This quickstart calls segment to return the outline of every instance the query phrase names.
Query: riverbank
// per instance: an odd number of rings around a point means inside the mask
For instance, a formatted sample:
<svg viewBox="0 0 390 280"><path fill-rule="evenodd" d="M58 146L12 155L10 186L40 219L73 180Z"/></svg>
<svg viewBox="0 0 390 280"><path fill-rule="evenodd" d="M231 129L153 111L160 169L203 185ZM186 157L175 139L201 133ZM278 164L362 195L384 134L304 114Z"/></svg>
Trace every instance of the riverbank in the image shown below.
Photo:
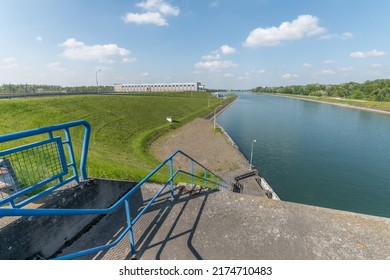
<svg viewBox="0 0 390 280"><path fill-rule="evenodd" d="M151 152L156 158L162 161L178 149L182 150L228 181L232 180L237 176L244 174L249 171L249 162L243 155L236 144L226 131L220 125L215 131L213 126L214 114L211 114L203 119L197 119L176 130L175 131L160 138L152 143ZM255 174L242 183L246 185L244 193L260 196L266 196L266 192L271 193L273 199L279 200L278 196L268 184L265 179ZM188 169L188 159L180 157L176 159L174 164L176 168ZM218 111L218 114L225 110L231 103L231 102Z"/></svg>
<svg viewBox="0 0 390 280"><path fill-rule="evenodd" d="M213 127L213 123L208 120L198 118L171 133L165 135L152 143L151 150L152 154L159 160L163 160L178 149L182 150L190 155L209 168L222 176L234 170L244 168L249 166L247 160L241 153L236 146L232 145L231 141L219 130L214 131ZM188 160L179 158L177 161L178 166L184 168L188 167Z"/></svg>
<svg viewBox="0 0 390 280"><path fill-rule="evenodd" d="M214 111L201 118L196 119L177 129L159 138L151 144L150 152L161 162L178 149L183 151L191 156L219 175L223 177L229 172L249 166L248 162L228 134L219 126L216 130L213 122L215 118L230 106L240 96L237 96L226 103L216 107ZM188 160L184 159L178 158L176 163L178 168L184 168L188 167Z"/></svg>
<svg viewBox="0 0 390 280"><path fill-rule="evenodd" d="M219 105L215 110L204 117L204 119L209 120L213 120L230 106L235 101L240 97L237 94L236 97L228 102L222 105Z"/></svg>
<svg viewBox="0 0 390 280"><path fill-rule="evenodd" d="M368 107L367 103L369 103L371 107L372 106L379 106L376 104L380 102L367 101L363 100L353 100L340 98L320 97L312 97L314 96L309 97L297 95L283 94L273 94L273 95L302 100L306 101L310 101L320 103L339 106L348 108L361 110L378 113L390 115L390 110L380 109L369 107ZM349 104L351 103L359 103L359 106L355 104L355 105Z"/></svg>

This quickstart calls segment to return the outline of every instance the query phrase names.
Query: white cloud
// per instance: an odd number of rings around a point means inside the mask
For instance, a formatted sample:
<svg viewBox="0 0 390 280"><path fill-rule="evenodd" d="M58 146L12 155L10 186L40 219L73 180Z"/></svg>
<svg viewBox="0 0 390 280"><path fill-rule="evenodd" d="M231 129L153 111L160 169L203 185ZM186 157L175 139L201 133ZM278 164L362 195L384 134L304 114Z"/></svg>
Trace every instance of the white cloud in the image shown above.
<svg viewBox="0 0 390 280"><path fill-rule="evenodd" d="M148 24L153 24L159 26L167 26L168 24L166 16L178 16L180 13L180 9L168 3L163 0L148 0L144 2L137 3L136 6L145 10L147 12L141 13L134 13L130 12L125 15L122 19L123 19L125 23Z"/></svg>
<svg viewBox="0 0 390 280"><path fill-rule="evenodd" d="M123 17L124 22L127 23L135 23L140 25L145 24L154 24L158 26L163 26L168 25L167 20L163 18L161 14L156 12L149 12L145 13L141 13L143 14L137 13L127 13L125 17Z"/></svg>
<svg viewBox="0 0 390 280"><path fill-rule="evenodd" d="M217 71L219 70L231 68L239 66L231 61L213 60L215 61L202 61L195 64L195 68L201 70Z"/></svg>
<svg viewBox="0 0 390 280"><path fill-rule="evenodd" d="M304 63L303 66L304 67L308 68L313 66L311 65L313 64L305 63Z"/></svg>
<svg viewBox="0 0 390 280"><path fill-rule="evenodd" d="M292 74L288 73L286 74L285 74L281 77L284 79L289 80L294 79L300 77L296 74Z"/></svg>
<svg viewBox="0 0 390 280"><path fill-rule="evenodd" d="M137 59L134 57L128 56L130 57L125 57L120 60L121 63L125 64L134 63ZM114 60L113 62L115 62Z"/></svg>
<svg viewBox="0 0 390 280"><path fill-rule="evenodd" d="M370 67L373 68L380 68L384 66L381 64L371 64Z"/></svg>
<svg viewBox="0 0 390 280"><path fill-rule="evenodd" d="M2 63L6 64L13 63L17 60L13 57L8 57L4 59L3 58Z"/></svg>
<svg viewBox="0 0 390 280"><path fill-rule="evenodd" d="M338 68L339 70L345 72L349 72L355 70L355 68L353 67L342 67Z"/></svg>
<svg viewBox="0 0 390 280"><path fill-rule="evenodd" d="M325 40L337 39L346 40L351 39L355 36L350 32L343 32L345 33L337 34L339 33L326 34L322 36L320 36L320 39Z"/></svg>
<svg viewBox="0 0 390 280"><path fill-rule="evenodd" d="M225 55L229 54L233 54L236 53L237 50L234 48L227 45L224 45L220 47L220 49L221 53Z"/></svg>
<svg viewBox="0 0 390 280"><path fill-rule="evenodd" d="M14 57L7 57L2 60L0 64L0 70L5 70L14 69L19 67L19 65L17 61Z"/></svg>
<svg viewBox="0 0 390 280"><path fill-rule="evenodd" d="M253 78L253 77L257 77L258 75L262 75L266 73L266 71L265 69L262 69L258 70L254 70L247 72L246 72L242 75L237 77L238 80L249 80Z"/></svg>
<svg viewBox="0 0 390 280"><path fill-rule="evenodd" d="M148 72L140 72L140 73L133 75L131 79L135 81L136 82L141 83L152 82L152 75Z"/></svg>
<svg viewBox="0 0 390 280"><path fill-rule="evenodd" d="M65 48L61 54L67 58L82 60L96 60L101 62L110 63L118 62L127 63L135 62L136 58L130 56L131 51L124 48L119 48L116 44L96 45L87 46L82 42L78 41L74 38L70 38L58 46Z"/></svg>
<svg viewBox="0 0 390 280"><path fill-rule="evenodd" d="M222 56L223 55L227 55L236 53L237 51L236 49L227 45L222 45L218 50L210 52L212 53L202 56L202 60L220 60Z"/></svg>
<svg viewBox="0 0 390 280"><path fill-rule="evenodd" d="M350 57L355 58L360 58L377 57L386 55L386 53L382 51L379 51L375 49L373 49L373 50L365 52L359 51L350 53Z"/></svg>
<svg viewBox="0 0 390 280"><path fill-rule="evenodd" d="M137 3L136 6L137 6L144 9L148 11L157 12L158 12L164 15L169 15L178 16L180 12L179 8L171 5L163 0L146 0L148 1Z"/></svg>
<svg viewBox="0 0 390 280"><path fill-rule="evenodd" d="M214 60L219 60L221 57L222 56L218 53L217 52L214 56L213 54L202 56L202 59L207 61Z"/></svg>
<svg viewBox="0 0 390 280"><path fill-rule="evenodd" d="M334 60L328 59L329 60L325 60L324 63L325 64L333 64L336 62Z"/></svg>
<svg viewBox="0 0 390 280"><path fill-rule="evenodd" d="M237 80L250 80L251 77L246 75L241 75L243 76L239 76L238 75Z"/></svg>
<svg viewBox="0 0 390 280"><path fill-rule="evenodd" d="M199 70L203 70L216 71L218 70L230 68L239 66L231 61L223 60L221 60L223 55L228 55L236 53L236 49L227 45L222 45L218 50L211 52L211 54L206 55L202 56L202 61L199 62L195 64L195 68Z"/></svg>
<svg viewBox="0 0 390 280"><path fill-rule="evenodd" d="M47 65L47 69L48 67L51 71L62 72L66 72L67 70L66 68L62 67L60 63L58 62L52 62Z"/></svg>
<svg viewBox="0 0 390 280"><path fill-rule="evenodd" d="M336 73L332 70L324 69L326 70L323 70L319 73L326 75L333 75Z"/></svg>
<svg viewBox="0 0 390 280"><path fill-rule="evenodd" d="M381 75L382 73L379 71L368 71L367 74L373 77L376 77Z"/></svg>
<svg viewBox="0 0 390 280"><path fill-rule="evenodd" d="M264 69L260 69L262 70L256 70L252 71L252 74L262 74L266 73L266 70Z"/></svg>
<svg viewBox="0 0 390 280"><path fill-rule="evenodd" d="M324 28L319 26L319 21L317 17L310 15L301 15L296 19L291 22L284 22L278 27L263 28L259 27L251 31L244 44L244 46L250 47L271 46L279 45L282 41L293 40L297 40L302 38L306 36L312 36L320 34L325 32L327 30Z"/></svg>
<svg viewBox="0 0 390 280"><path fill-rule="evenodd" d="M341 34L338 36L338 37L343 40L345 40L350 39L354 37L353 33L349 32L345 32Z"/></svg>
<svg viewBox="0 0 390 280"><path fill-rule="evenodd" d="M36 36L35 40L40 43L44 40L43 39L41 36Z"/></svg>
<svg viewBox="0 0 390 280"><path fill-rule="evenodd" d="M206 55L202 56L202 59L205 60L209 61L212 60L217 60L221 59L221 56L224 55L228 55L236 53L237 51L236 49L227 45L222 45L218 50L211 52L211 54Z"/></svg>

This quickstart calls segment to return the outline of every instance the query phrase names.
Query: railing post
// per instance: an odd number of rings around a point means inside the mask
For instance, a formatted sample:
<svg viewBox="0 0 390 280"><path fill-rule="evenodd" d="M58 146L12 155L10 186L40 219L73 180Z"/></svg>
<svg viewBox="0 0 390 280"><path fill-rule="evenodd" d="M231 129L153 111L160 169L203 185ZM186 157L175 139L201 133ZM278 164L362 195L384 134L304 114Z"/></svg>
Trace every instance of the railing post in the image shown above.
<svg viewBox="0 0 390 280"><path fill-rule="evenodd" d="M75 179L79 184L79 178L77 170L75 157L74 154L72 142L70 133L69 128L64 128L65 138L66 139L65 143L67 144L70 161L71 167L73 171L73 175L74 173L76 177ZM82 179L85 180L85 178Z"/></svg>
<svg viewBox="0 0 390 280"><path fill-rule="evenodd" d="M174 194L173 181L173 177L172 179L173 173L173 161L171 157L170 162L170 181L171 179L170 184L170 189L171 197L174 198Z"/></svg>
<svg viewBox="0 0 390 280"><path fill-rule="evenodd" d="M135 254L136 250L134 244L134 238L132 225L131 218L130 207L129 198L125 199L125 206L127 222L129 229L129 237L131 250L131 254Z"/></svg>
<svg viewBox="0 0 390 280"><path fill-rule="evenodd" d="M204 170L204 188L207 188L207 171L205 167Z"/></svg>
<svg viewBox="0 0 390 280"><path fill-rule="evenodd" d="M191 184L194 185L194 166L193 161L194 160L190 159L190 163L191 175Z"/></svg>
<svg viewBox="0 0 390 280"><path fill-rule="evenodd" d="M85 122L87 123L84 123L85 128L84 133L84 137L83 142L82 151L80 163L80 167L81 175L83 180L87 180L88 179L87 172L87 161L89 145L89 142L91 130L89 123Z"/></svg>

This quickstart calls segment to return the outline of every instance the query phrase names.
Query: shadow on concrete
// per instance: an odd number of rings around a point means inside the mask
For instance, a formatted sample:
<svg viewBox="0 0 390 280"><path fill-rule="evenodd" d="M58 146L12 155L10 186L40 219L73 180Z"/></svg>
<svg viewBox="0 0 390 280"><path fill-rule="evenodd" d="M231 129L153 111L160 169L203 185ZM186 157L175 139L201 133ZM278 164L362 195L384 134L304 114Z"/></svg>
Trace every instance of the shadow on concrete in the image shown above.
<svg viewBox="0 0 390 280"><path fill-rule="evenodd" d="M5 217L0 219L8 221L4 225L0 227L0 259L47 259L62 253L63 249L70 246L87 232L91 230L102 219L102 215L81 215L77 216L47 216ZM91 179L77 186L57 190L37 201L34 206L29 205L25 208L70 209L103 209L109 207L127 192L135 186L134 182L110 180L98 179Z"/></svg>
<svg viewBox="0 0 390 280"><path fill-rule="evenodd" d="M148 224L147 228L141 228L142 235L136 241L137 254L137 259L168 259L177 257L181 258L202 260L203 258L201 254L193 243L193 238L196 232L198 224L208 197L212 191L211 190L201 193L187 193L182 189L178 189L175 193L173 200L171 199L168 191L162 194L162 198L155 202L150 208L145 215L151 214L155 217L152 219L144 219L140 224ZM128 254L126 259L130 258L132 254ZM195 201L199 208L193 205ZM146 205L148 200L143 203ZM180 254L184 253L185 257Z"/></svg>
<svg viewBox="0 0 390 280"><path fill-rule="evenodd" d="M148 235L145 241L139 250L138 257L141 258L146 251L155 247L158 248L155 259L160 260L164 252L172 250L172 248L168 248L169 243L174 244L176 239L188 235L187 246L189 250L195 259L199 260L203 259L200 253L196 249L192 242L195 233L205 204L207 200L209 193L207 192L200 194L195 194L195 196L183 194L183 190L179 190L170 203L172 205L156 205L156 207L162 206L160 219L153 221L150 226L154 229L144 234ZM188 207L190 203L194 198L201 201L201 206L195 214L192 210L194 215L194 219L183 221L190 226L185 230L178 230L178 224L182 222L181 220L184 219L183 214L186 210L190 211ZM169 222L169 225L164 223L171 212L172 206L177 204L180 209L177 214L175 213L174 221ZM168 231L165 237L159 241L152 242L162 227L167 227L164 231ZM173 249L183 250L183 247L173 246ZM142 241L141 237L140 243Z"/></svg>
<svg viewBox="0 0 390 280"><path fill-rule="evenodd" d="M203 259L202 255L193 243L193 239L205 205L210 194L215 191L210 190L202 192L188 191L181 188L176 188L173 199L170 195L168 187L154 202L133 227L135 246L137 250L135 257L131 252L128 234L116 245L110 249L91 254L78 258L86 260L117 259L169 259L173 258L184 259ZM57 256L68 254L74 252L79 251L114 242L117 237L125 230L127 226L125 210L122 205L114 212L105 216L70 244L62 249ZM150 188L146 188L139 190L130 198L131 214L133 219L140 213L152 198L153 196L161 186L155 185Z"/></svg>

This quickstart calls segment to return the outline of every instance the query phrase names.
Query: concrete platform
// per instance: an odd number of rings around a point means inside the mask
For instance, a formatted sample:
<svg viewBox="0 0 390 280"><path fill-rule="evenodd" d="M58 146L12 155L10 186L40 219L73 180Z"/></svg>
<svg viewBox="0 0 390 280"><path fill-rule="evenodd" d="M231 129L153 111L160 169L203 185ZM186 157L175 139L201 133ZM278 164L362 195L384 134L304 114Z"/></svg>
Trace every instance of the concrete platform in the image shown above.
<svg viewBox="0 0 390 280"><path fill-rule="evenodd" d="M242 194L244 194L263 197L267 197L266 193L258 183L255 178L261 178L258 176L250 176L250 177L240 180L239 179L239 183L244 187L241 191ZM250 172L249 168L242 168L230 172L224 175L225 180L229 180L233 183L235 182L234 178L236 177L247 173Z"/></svg>
<svg viewBox="0 0 390 280"><path fill-rule="evenodd" d="M137 259L179 259L183 260L200 259L212 260L219 259L347 259L355 260L390 259L390 219L321 208L228 192L211 191L194 195L184 193L183 189L177 188L173 201L167 192L159 198L150 210L139 221L135 227L135 239L138 250ZM125 225L125 210L106 216L70 246L62 251L68 253L80 248L106 244L121 232ZM124 238L118 245L111 249L84 259L131 259L128 238ZM137 195L137 200L132 201L133 214L141 209L160 186L156 185L149 185Z"/></svg>

